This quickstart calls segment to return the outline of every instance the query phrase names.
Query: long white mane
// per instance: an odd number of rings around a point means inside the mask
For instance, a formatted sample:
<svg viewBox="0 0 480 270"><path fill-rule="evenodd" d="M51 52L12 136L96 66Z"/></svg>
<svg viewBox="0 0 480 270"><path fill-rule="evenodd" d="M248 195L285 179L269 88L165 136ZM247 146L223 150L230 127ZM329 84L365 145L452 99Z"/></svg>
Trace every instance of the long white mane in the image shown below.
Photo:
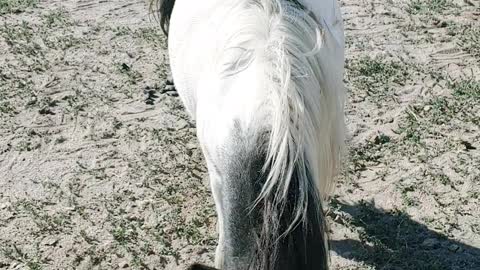
<svg viewBox="0 0 480 270"><path fill-rule="evenodd" d="M219 50L225 52L236 50L243 53L235 62L223 61L221 67L227 75L241 71L252 63L265 65L265 90L271 98L266 105L270 116L271 129L267 155L267 165L269 169L269 175L261 193L260 198L273 193L281 197L286 196L295 166L302 168L299 173L304 174L309 171L315 180L315 187L324 198L329 192L338 166L344 138L343 110L344 96L342 81L336 81L328 76L335 67L336 63L332 63L331 67L325 65L322 50L326 29L322 29L314 17L295 1L277 0L239 1L237 8L231 11L236 13L231 20L226 12L225 22L219 34L225 42L219 44ZM343 66L343 59L335 59L339 61ZM302 208L298 208L300 216ZM250 7L245 10L245 4ZM244 12L239 17L238 12Z"/></svg>

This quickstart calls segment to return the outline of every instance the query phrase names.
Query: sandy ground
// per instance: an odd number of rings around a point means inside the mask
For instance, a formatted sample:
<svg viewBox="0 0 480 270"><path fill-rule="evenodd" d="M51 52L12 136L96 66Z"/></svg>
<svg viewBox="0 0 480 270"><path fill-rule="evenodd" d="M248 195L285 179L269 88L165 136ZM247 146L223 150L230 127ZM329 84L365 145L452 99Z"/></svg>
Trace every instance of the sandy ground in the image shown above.
<svg viewBox="0 0 480 270"><path fill-rule="evenodd" d="M212 263L216 237L216 218L204 162L195 135L195 129L175 92L167 91L164 83L168 70L165 38L150 17L144 1L0 0L0 269L184 269L191 262ZM480 2L475 0L456 1L442 0L343 0L342 4L347 36L347 65L346 83L349 89L347 112L349 135L349 155L328 210L330 228L333 269L480 269L480 43Z"/></svg>

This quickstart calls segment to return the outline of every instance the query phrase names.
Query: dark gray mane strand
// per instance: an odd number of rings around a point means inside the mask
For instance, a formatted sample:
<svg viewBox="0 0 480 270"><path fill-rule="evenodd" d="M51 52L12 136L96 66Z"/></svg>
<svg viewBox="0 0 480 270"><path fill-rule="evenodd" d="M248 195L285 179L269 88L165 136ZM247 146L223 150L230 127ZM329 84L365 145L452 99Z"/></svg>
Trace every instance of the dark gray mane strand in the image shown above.
<svg viewBox="0 0 480 270"><path fill-rule="evenodd" d="M150 5L150 10L158 15L158 16L160 20L160 25L163 32L168 36L168 29L170 24L170 20L173 9L175 2L175 0L151 0Z"/></svg>

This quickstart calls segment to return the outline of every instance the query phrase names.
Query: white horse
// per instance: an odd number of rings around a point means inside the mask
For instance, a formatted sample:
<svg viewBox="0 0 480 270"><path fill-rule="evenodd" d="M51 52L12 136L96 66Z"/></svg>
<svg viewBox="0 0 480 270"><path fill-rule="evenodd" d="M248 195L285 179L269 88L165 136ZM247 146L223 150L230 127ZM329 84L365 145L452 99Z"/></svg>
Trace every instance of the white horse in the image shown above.
<svg viewBox="0 0 480 270"><path fill-rule="evenodd" d="M176 88L188 111L197 124L197 134L206 159L218 217L219 240L215 260L215 268L229 270L311 270L328 269L328 245L322 203L329 191L337 171L344 140L344 122L343 111L345 90L342 82L344 61L344 35L341 14L336 0L153 0L154 6L158 8L162 27L167 33L171 69Z"/></svg>

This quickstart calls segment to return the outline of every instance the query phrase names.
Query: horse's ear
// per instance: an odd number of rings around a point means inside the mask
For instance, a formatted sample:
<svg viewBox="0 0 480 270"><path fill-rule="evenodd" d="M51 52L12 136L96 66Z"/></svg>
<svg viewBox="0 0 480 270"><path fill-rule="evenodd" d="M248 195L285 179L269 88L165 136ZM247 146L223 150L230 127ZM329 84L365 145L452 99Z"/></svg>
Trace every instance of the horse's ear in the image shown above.
<svg viewBox="0 0 480 270"><path fill-rule="evenodd" d="M191 265L187 270L218 270L218 269L210 267L200 264L194 263L196 264Z"/></svg>

